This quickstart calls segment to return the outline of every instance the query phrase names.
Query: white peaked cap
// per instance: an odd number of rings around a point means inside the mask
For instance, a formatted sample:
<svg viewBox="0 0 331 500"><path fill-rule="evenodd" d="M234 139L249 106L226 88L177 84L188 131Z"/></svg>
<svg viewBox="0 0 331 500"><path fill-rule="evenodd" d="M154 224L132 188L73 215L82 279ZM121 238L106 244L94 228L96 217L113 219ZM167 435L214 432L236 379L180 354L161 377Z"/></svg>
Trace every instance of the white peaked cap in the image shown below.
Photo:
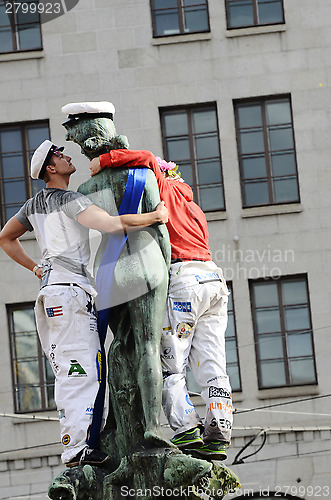
<svg viewBox="0 0 331 500"><path fill-rule="evenodd" d="M61 108L61 111L68 116L67 120L63 123L63 125L67 124L72 121L76 121L83 118L91 118L104 117L108 118L113 119L115 113L115 109L114 105L110 102L106 101L101 101L99 102L89 102L71 103L67 104Z"/></svg>
<svg viewBox="0 0 331 500"><path fill-rule="evenodd" d="M43 178L48 164L53 154L58 151L63 151L65 147L58 147L49 140L45 140L35 151L32 157L30 166L31 170L31 177L34 179L41 179Z"/></svg>

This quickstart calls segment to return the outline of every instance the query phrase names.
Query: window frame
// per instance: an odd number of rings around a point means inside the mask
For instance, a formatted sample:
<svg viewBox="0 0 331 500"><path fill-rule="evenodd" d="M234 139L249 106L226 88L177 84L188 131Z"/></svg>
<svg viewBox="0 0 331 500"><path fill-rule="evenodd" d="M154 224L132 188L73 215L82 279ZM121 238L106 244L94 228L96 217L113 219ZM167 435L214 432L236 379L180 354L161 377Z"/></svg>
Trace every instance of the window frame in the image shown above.
<svg viewBox="0 0 331 500"><path fill-rule="evenodd" d="M216 128L215 133L217 133L220 170L220 189L222 190L223 204L223 208L205 210L201 207L205 213L216 212L226 212L226 202L225 197L221 150L219 122L218 115L217 103L213 101L203 103L183 105L160 107L159 110L161 127L162 143L165 158L169 161L177 161L173 158L169 158L168 150L167 139L175 137L188 137L189 145L190 160L192 167L192 179L193 183L192 190L194 194L194 199L199 206L201 206L199 188L205 184L197 184L198 174L197 175L198 168L197 164L198 160L195 154L194 141L195 135L193 131L193 120L192 116L194 111L205 110L211 110L215 111L216 119ZM165 135L166 126L165 125L165 114L175 114L183 111L187 114L188 120L188 134L169 136ZM180 162L178 162L179 166L179 172L180 170Z"/></svg>
<svg viewBox="0 0 331 500"><path fill-rule="evenodd" d="M314 334L312 322L311 308L308 277L307 274L299 274L297 275L286 275L279 278L261 278L254 280L249 280L250 299L254 334L254 341L258 380L258 390L266 390L288 387L297 387L318 385L318 380L314 340ZM285 325L284 312L285 308L282 295L282 288L281 284L284 282L296 281L301 279L305 284L307 296L307 304L309 324L309 329L307 330L310 334L312 350L311 355L313 359L314 371L314 381L301 383L290 383L289 359L291 359L287 351L287 333ZM263 385L262 379L261 360L259 357L259 339L263 334L258 334L256 315L257 308L255 303L254 284L267 282L275 282L277 286L278 301L281 330L281 334L283 354L283 359L285 375L285 384L267 386ZM271 360L275 358L266 358L263 361ZM268 335L273 335L273 332L268 332ZM297 356L302 358L304 356ZM291 304L293 307L295 304Z"/></svg>
<svg viewBox="0 0 331 500"><path fill-rule="evenodd" d="M25 201L33 196L32 187L33 180L30 175L30 154L28 138L28 129L31 128L41 126L47 127L49 132L48 136L50 137L50 131L49 120L37 120L35 121L21 122L5 124L0 124L0 135L1 132L19 129L22 142L22 153L24 172L24 177L23 177L25 185ZM6 216L5 209L8 203L5 203L4 188L4 179L8 179L11 177L3 177L2 160L2 153L0 149L0 226L3 227L6 221Z"/></svg>
<svg viewBox="0 0 331 500"><path fill-rule="evenodd" d="M154 4L154 0L150 0L150 8L152 20L153 38L156 38L187 35L199 33L206 33L210 32L210 24L209 9L208 0L205 0L206 10L207 19L208 23L207 29L203 29L195 31L191 31L187 32L185 30L184 15L185 7L183 4L183 0L177 0L177 6L179 26L179 33L161 34L157 34L156 29L156 17L155 12L162 10L166 11L170 9L164 8L166 9L155 9Z"/></svg>
<svg viewBox="0 0 331 500"><path fill-rule="evenodd" d="M230 26L230 4L241 0L225 0L226 21L227 25L227 30L232 30L250 28L254 27L271 26L275 26L285 24L285 15L284 0L280 0L281 4L282 12L282 21L277 22L261 23L257 20L259 19L258 0L251 0L252 2L253 14L254 24L248 24L237 26Z"/></svg>
<svg viewBox="0 0 331 500"><path fill-rule="evenodd" d="M274 206L289 204L296 204L301 202L299 177L297 157L297 153L294 126L292 102L290 94L282 94L278 95L272 95L255 97L251 98L237 99L233 101L235 120L237 151L239 165L242 202L242 209L255 207ZM293 149L295 168L296 181L298 198L294 200L276 201L274 196L272 183L274 178L283 176L273 176L272 171L272 165L271 161L272 151L269 146L268 126L266 116L266 104L271 101L277 101L281 102L283 100L288 102L290 108L292 137L293 141ZM266 168L268 188L269 203L263 203L248 204L246 201L245 182L247 180L244 176L244 169L242 160L243 156L248 156L241 152L241 147L240 143L241 131L239 124L238 110L240 105L245 104L249 105L255 103L260 104L261 108L264 146L264 151L266 164ZM261 177L249 178L250 181L264 179ZM285 149L277 151L287 151ZM254 152L249 154L254 156ZM260 154L258 151L255 155ZM289 177L285 175L282 177Z"/></svg>
<svg viewBox="0 0 331 500"><path fill-rule="evenodd" d="M41 407L37 409L19 409L18 398L21 384L18 383L15 373L15 366L17 359L15 355L14 342L16 333L14 329L13 316L14 311L29 309L34 308L34 302L23 302L25 303L6 304L8 327L9 338L11 365L14 411L17 414L24 414L56 410L55 401L53 406L47 405L47 388L53 386L53 392L54 390L55 377L52 384L47 383L47 378L45 365L48 361L46 356L43 352L37 331L37 327L36 327L37 353L38 368L39 384L30 384L36 387L40 388L41 400Z"/></svg>
<svg viewBox="0 0 331 500"><path fill-rule="evenodd" d="M20 49L18 41L18 26L20 26L17 21L17 16L15 12L15 4L18 1L12 0L2 0L5 6L10 3L12 6L12 11L9 15L9 19L11 28L11 33L13 45L13 50L9 51L2 52L0 48L0 55L5 54L21 53L35 51L43 51L43 44L40 15L37 8L38 18L38 22L40 37L40 46L32 48L24 49ZM31 2L35 1L38 5L39 0L31 0ZM38 23L26 23L34 25ZM24 4L24 1L19 2Z"/></svg>
<svg viewBox="0 0 331 500"><path fill-rule="evenodd" d="M240 363L238 343L238 339L236 321L236 314L234 301L233 286L232 282L228 281L227 284L229 290L232 297L232 309L230 312L233 316L234 330L234 335L229 337L226 334L227 329L225 332L225 352L226 350L226 345L227 341L235 341L235 345L237 360L238 373L239 381L239 388L233 389L232 387L232 392L242 392L242 383ZM228 317L229 318L229 304L227 310ZM231 364L227 362L227 368ZM232 362L231 365L235 365ZM231 380L230 383L231 385Z"/></svg>

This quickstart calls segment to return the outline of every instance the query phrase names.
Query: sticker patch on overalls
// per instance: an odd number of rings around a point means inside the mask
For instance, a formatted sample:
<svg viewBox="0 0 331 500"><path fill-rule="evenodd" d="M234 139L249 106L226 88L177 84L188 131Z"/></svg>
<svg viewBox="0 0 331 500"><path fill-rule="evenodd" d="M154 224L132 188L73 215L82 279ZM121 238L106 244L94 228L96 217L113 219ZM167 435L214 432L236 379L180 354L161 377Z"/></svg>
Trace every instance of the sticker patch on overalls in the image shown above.
<svg viewBox="0 0 331 500"><path fill-rule="evenodd" d="M54 307L46 308L46 312L48 317L52 317L59 316L63 315L63 307L61 306L56 306Z"/></svg>
<svg viewBox="0 0 331 500"><path fill-rule="evenodd" d="M99 384L101 382L102 364L102 355L100 350L97 351L96 362L97 374Z"/></svg>
<svg viewBox="0 0 331 500"><path fill-rule="evenodd" d="M67 445L69 444L71 440L70 435L67 434L63 436L62 440L62 444L66 446Z"/></svg>
<svg viewBox="0 0 331 500"><path fill-rule="evenodd" d="M173 309L174 311L183 312L191 312L191 302L187 302L175 301L173 304Z"/></svg>
<svg viewBox="0 0 331 500"><path fill-rule="evenodd" d="M194 325L190 323L179 323L177 326L176 331L178 339L179 338L187 338L191 333Z"/></svg>
<svg viewBox="0 0 331 500"><path fill-rule="evenodd" d="M83 367L79 364L77 360L70 360L71 364L68 374L68 377L83 377L87 376L87 374Z"/></svg>
<svg viewBox="0 0 331 500"><path fill-rule="evenodd" d="M65 418L65 411L66 410L62 409L58 411L58 418L60 419Z"/></svg>

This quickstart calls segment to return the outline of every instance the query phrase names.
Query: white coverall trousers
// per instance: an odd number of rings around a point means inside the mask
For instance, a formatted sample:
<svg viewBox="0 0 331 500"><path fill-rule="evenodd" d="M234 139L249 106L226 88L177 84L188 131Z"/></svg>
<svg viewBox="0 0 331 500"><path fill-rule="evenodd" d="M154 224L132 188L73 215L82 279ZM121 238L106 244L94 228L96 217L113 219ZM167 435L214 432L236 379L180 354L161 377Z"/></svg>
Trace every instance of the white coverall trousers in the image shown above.
<svg viewBox="0 0 331 500"><path fill-rule="evenodd" d="M227 314L228 290L221 271L214 262L191 261L171 264L169 290L161 346L161 356L163 375L163 409L172 429L178 434L202 424L204 428L203 438L206 442L216 440L230 442L233 418L232 409L231 389L226 370L225 343L225 332L227 325ZM206 416L203 424L189 397L185 381L187 363L196 381L202 389L201 395L206 405Z"/></svg>
<svg viewBox="0 0 331 500"><path fill-rule="evenodd" d="M91 296L78 286L67 284L70 286L60 285L48 285L39 292L35 307L35 313L38 332L43 349L50 363L55 376L55 400L59 414L61 434L61 439L64 449L61 459L65 463L69 461L86 446L88 430L92 420L94 402L99 388L99 378L100 346L98 334L97 323Z"/></svg>

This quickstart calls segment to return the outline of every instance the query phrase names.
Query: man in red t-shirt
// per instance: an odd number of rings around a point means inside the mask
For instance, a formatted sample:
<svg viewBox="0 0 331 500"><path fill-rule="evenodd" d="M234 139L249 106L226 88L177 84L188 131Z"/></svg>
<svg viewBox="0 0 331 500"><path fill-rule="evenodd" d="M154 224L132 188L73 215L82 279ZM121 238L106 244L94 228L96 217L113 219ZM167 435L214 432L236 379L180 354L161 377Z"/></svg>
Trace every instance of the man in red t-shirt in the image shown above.
<svg viewBox="0 0 331 500"><path fill-rule="evenodd" d="M95 175L104 167L149 167L155 173L161 197L169 211L169 219L167 225L171 246L171 259L169 290L161 346L161 357L164 380L163 387L163 408L170 425L175 432L172 442L182 449L193 449L203 457L221 460L226 459L226 448L230 442L232 425L232 408L231 389L226 370L225 347L225 332L227 324L227 314L228 290L221 271L211 259L208 241L208 233L206 217L198 205L194 203L192 189L169 167L176 166L155 158L151 151L113 150L92 160L90 164L91 175ZM186 368L188 364L195 379L202 388L201 395L206 404L206 416L203 423L190 399L186 385Z"/></svg>

